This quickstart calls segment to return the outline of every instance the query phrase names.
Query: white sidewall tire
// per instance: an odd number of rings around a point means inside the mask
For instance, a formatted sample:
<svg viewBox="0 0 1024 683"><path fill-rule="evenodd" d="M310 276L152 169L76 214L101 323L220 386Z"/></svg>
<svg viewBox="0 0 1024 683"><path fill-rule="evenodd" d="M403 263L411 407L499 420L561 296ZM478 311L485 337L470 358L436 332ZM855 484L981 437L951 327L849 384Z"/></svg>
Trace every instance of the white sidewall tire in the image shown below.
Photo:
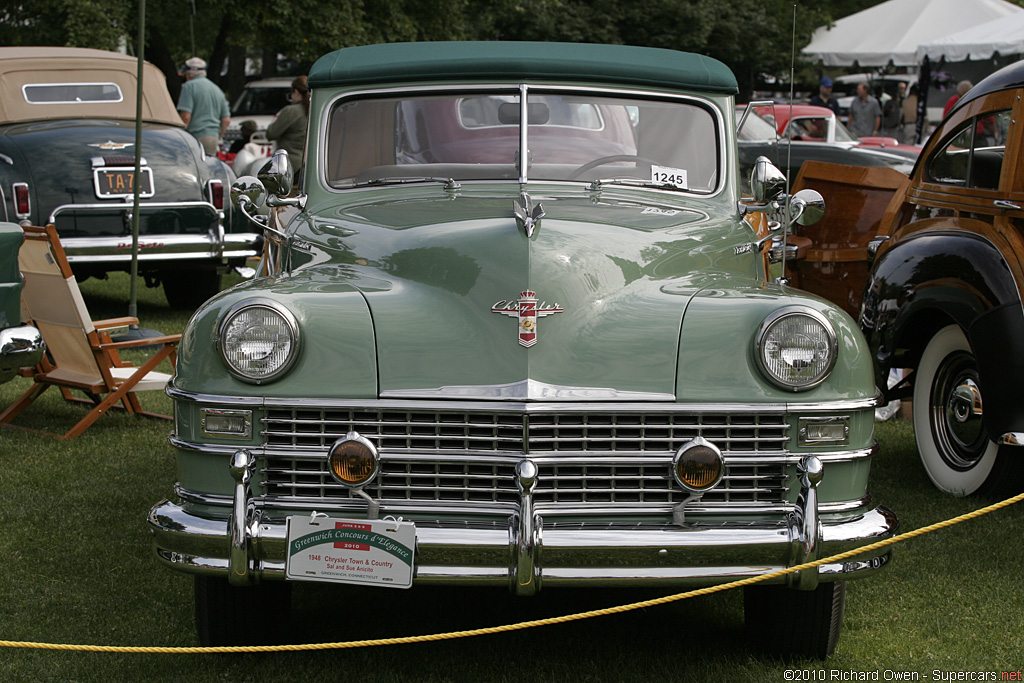
<svg viewBox="0 0 1024 683"><path fill-rule="evenodd" d="M950 325L940 330L931 338L921 358L914 384L913 411L915 438L922 463L933 484L941 490L956 496L971 495L985 484L996 462L999 446L990 440L981 458L971 469L964 471L952 468L941 454L932 431L930 401L933 382L942 363L952 352L965 351L973 355L972 349L960 327L956 325Z"/></svg>

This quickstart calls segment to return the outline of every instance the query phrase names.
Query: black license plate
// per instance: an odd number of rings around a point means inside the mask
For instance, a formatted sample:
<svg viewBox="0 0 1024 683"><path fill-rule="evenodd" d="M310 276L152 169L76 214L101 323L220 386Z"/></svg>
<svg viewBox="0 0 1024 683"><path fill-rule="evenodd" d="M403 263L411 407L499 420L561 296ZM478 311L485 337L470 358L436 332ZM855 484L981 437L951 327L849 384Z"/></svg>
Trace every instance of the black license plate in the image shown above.
<svg viewBox="0 0 1024 683"><path fill-rule="evenodd" d="M95 169L95 188L97 197L104 198L129 198L134 196L134 185L135 173L134 169ZM140 197L152 197L154 193L152 171L148 168L141 168Z"/></svg>

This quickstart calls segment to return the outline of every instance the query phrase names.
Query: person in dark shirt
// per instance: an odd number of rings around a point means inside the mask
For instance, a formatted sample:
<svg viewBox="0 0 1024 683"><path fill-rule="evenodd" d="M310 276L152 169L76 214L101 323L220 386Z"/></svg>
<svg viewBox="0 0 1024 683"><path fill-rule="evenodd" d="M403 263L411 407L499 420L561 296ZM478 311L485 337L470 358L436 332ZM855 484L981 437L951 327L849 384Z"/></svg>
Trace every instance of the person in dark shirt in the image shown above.
<svg viewBox="0 0 1024 683"><path fill-rule="evenodd" d="M828 77L823 77L820 82L818 94L811 98L809 102L812 105L830 108L838 117L839 113L839 105L837 100L832 97L833 81Z"/></svg>

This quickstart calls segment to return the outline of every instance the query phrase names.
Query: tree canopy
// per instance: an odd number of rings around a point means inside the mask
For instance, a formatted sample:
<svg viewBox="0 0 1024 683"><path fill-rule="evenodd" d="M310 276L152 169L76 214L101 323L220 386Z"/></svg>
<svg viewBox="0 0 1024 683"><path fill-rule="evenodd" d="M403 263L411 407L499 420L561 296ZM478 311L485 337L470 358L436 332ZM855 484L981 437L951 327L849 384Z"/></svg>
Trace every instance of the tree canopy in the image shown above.
<svg viewBox="0 0 1024 683"><path fill-rule="evenodd" d="M816 27L876 4L882 0L649 0L641 4L616 0L311 0L274 2L255 0L152 0L146 3L145 57L166 72L173 97L181 86L175 76L184 60L195 54L208 60L210 77L234 93L245 83L247 58L259 57L264 76L278 75L277 54L287 57L292 72L301 73L320 55L342 47L382 42L448 40L529 40L633 44L697 52L720 59L735 72L743 95L750 92L764 75L788 82L794 38L797 57ZM124 44L133 54L137 30L139 0L0 0L0 44L77 46L113 50Z"/></svg>

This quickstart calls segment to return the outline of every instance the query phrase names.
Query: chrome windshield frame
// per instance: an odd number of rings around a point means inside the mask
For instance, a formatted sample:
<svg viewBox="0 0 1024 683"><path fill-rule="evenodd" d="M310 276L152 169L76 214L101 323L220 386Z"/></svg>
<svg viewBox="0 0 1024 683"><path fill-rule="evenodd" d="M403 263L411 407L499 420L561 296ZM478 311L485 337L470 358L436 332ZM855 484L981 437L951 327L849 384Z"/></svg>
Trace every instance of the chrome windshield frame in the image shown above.
<svg viewBox="0 0 1024 683"><path fill-rule="evenodd" d="M353 89L335 93L320 106L316 129L319 142L312 158L316 158L316 176L322 188L331 194L341 194L366 188L332 186L327 176L327 143L331 113L340 101L393 96L412 93L423 94L449 94L453 92L474 93L516 93L520 98L520 158L528 158L528 124L528 101L530 92L577 92L609 97L613 96L687 103L704 109L713 119L716 133L717 178L715 188L706 192L645 187L645 191L653 191L712 200L728 188L726 168L733 158L727 153L730 136L721 107L716 104L719 94L706 95L588 84L520 83L481 82L456 84L425 84ZM517 182L522 186L531 182L528 172L529 163L521 163ZM467 185L513 181L493 179L456 179ZM559 180L539 180L535 182L557 184L590 185L579 181ZM731 111L734 107L731 102L725 107Z"/></svg>

